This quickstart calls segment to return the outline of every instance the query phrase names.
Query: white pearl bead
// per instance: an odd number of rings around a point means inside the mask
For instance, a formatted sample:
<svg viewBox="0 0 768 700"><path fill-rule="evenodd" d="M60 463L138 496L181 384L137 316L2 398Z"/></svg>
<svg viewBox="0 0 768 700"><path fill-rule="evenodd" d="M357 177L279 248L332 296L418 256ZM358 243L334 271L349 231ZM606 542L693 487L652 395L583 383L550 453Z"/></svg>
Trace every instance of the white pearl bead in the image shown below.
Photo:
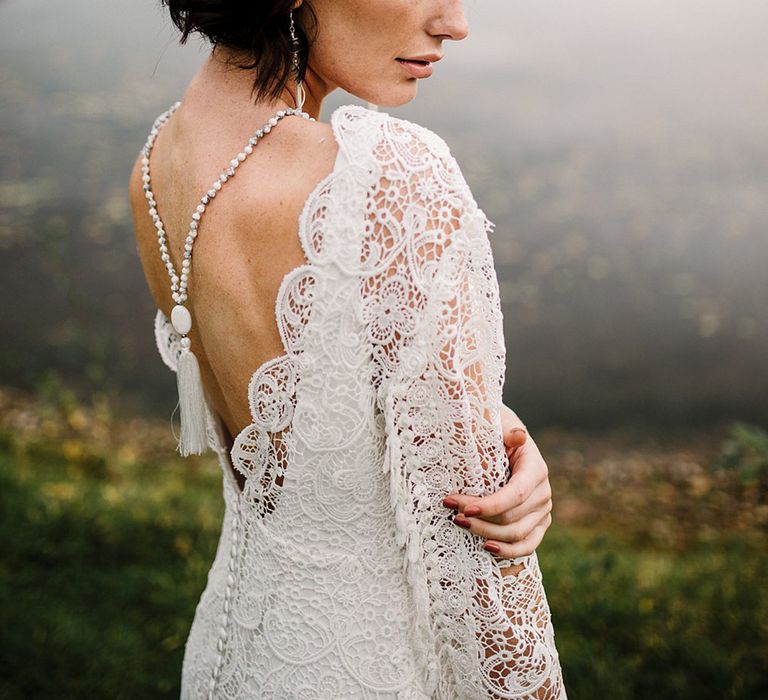
<svg viewBox="0 0 768 700"><path fill-rule="evenodd" d="M174 274L171 279L172 284L174 285L178 285L179 281L179 277L178 276Z"/></svg>
<svg viewBox="0 0 768 700"><path fill-rule="evenodd" d="M239 163L239 161L235 158L230 161L230 165L233 167L238 167Z"/></svg>
<svg viewBox="0 0 768 700"><path fill-rule="evenodd" d="M273 117L269 119L269 125L274 126L276 126L279 120L274 117Z"/></svg>
<svg viewBox="0 0 768 700"><path fill-rule="evenodd" d="M203 204L199 204L196 209L197 212L201 214L205 211L205 207Z"/></svg>
<svg viewBox="0 0 768 700"><path fill-rule="evenodd" d="M181 279L182 283L183 283L187 282L188 278L188 274L186 273L182 273L181 275Z"/></svg>
<svg viewBox="0 0 768 700"><path fill-rule="evenodd" d="M184 248L186 251L190 251L192 250L192 246L190 243L186 243L184 247Z"/></svg>
<svg viewBox="0 0 768 700"><path fill-rule="evenodd" d="M216 191L218 191L220 190L222 186L220 181L218 179L213 185L213 189Z"/></svg>
<svg viewBox="0 0 768 700"><path fill-rule="evenodd" d="M171 322L176 332L182 335L186 335L191 328L192 322L191 314L183 305L178 304L171 310Z"/></svg>
<svg viewBox="0 0 768 700"><path fill-rule="evenodd" d="M238 162L243 162L246 158L246 154L243 152L242 152L238 154L237 159Z"/></svg>

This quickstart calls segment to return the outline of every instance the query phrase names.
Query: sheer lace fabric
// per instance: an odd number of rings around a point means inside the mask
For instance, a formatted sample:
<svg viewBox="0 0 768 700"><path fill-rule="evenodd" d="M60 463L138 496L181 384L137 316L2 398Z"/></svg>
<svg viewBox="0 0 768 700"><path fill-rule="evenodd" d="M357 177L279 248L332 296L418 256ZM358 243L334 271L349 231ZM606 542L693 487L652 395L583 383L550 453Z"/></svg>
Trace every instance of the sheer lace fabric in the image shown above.
<svg viewBox="0 0 768 700"><path fill-rule="evenodd" d="M387 114L345 104L330 117L339 151L334 170L309 195L298 225L306 262L284 277L274 308L285 354L263 364L253 374L248 393L252 423L242 430L229 454L218 417L208 409L209 443L218 456L223 472L225 515L219 546L187 640L182 676L182 698L389 698L402 700L473 698L558 699L566 698L549 610L536 555L501 561L482 548L482 540L452 523L441 499L451 491L485 495L507 482L509 465L503 448L500 415L505 353L498 288L488 236L493 227L476 203L445 142L429 130ZM164 362L175 371L179 338L160 310L155 319L156 342ZM232 474L233 468L246 478L241 492Z"/></svg>

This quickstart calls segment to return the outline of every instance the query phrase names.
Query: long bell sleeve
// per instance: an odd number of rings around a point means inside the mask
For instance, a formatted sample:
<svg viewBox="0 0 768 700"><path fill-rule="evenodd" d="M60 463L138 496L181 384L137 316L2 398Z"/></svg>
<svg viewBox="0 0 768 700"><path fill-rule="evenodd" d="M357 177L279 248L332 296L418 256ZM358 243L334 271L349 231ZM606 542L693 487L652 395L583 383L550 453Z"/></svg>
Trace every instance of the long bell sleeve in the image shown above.
<svg viewBox="0 0 768 700"><path fill-rule="evenodd" d="M378 179L368 198L361 262L367 273L362 281L363 316L372 352L377 403L384 427L386 456L393 512L415 610L412 627L431 698L551 700L566 698L551 619L536 553L512 560L499 559L482 548L483 539L455 525L441 499L451 492L485 496L507 483L510 473L502 435L501 412L505 367L505 349L498 287L488 235L493 226L477 206L457 163L443 140L430 131L406 121L389 118L373 153Z"/></svg>

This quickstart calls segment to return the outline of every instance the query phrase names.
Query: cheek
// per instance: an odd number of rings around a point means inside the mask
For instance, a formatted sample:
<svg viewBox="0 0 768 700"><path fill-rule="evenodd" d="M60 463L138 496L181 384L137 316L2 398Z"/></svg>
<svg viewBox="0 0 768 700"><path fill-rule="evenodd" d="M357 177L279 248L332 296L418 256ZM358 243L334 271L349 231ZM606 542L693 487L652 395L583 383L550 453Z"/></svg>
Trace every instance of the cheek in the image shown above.
<svg viewBox="0 0 768 700"><path fill-rule="evenodd" d="M310 60L314 70L334 84L344 88L347 84L356 84L396 77L399 67L394 59L398 52L398 45L389 41L379 33L345 32L342 27L336 27L335 31L319 36L312 48Z"/></svg>
<svg viewBox="0 0 768 700"><path fill-rule="evenodd" d="M335 70L365 66L370 70L380 71L397 67L393 59L417 44L414 38L419 36L418 8L423 0L323 0L318 17L318 36L313 50L319 63Z"/></svg>
<svg viewBox="0 0 768 700"><path fill-rule="evenodd" d="M417 20L418 10L422 3L418 0L356 0L352 2L336 0L329 4L322 0L322 12L318 17L318 33L310 58L313 69L330 84L361 98L382 106L398 106L412 100L416 93L416 81L409 78L394 58L418 47L420 26Z"/></svg>
<svg viewBox="0 0 768 700"><path fill-rule="evenodd" d="M362 66L382 72L397 54L397 44L388 39L388 33L367 31L368 25L345 22L330 26L318 36L312 48L312 53L319 68L348 71Z"/></svg>

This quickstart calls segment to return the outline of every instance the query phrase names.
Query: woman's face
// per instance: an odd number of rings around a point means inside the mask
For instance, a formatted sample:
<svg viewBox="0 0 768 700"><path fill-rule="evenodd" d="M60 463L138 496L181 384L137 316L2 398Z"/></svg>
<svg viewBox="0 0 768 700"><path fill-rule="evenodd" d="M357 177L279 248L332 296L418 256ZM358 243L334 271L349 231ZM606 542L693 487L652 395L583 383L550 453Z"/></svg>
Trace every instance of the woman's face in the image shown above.
<svg viewBox="0 0 768 700"><path fill-rule="evenodd" d="M317 18L317 37L311 48L306 79L311 90L318 89L326 94L339 87L354 95L377 105L393 107L407 103L416 96L418 80L429 76L433 67L437 74L439 67L406 60L417 59L434 63L443 56L443 40L461 40L467 36L468 30L462 0L309 0Z"/></svg>

